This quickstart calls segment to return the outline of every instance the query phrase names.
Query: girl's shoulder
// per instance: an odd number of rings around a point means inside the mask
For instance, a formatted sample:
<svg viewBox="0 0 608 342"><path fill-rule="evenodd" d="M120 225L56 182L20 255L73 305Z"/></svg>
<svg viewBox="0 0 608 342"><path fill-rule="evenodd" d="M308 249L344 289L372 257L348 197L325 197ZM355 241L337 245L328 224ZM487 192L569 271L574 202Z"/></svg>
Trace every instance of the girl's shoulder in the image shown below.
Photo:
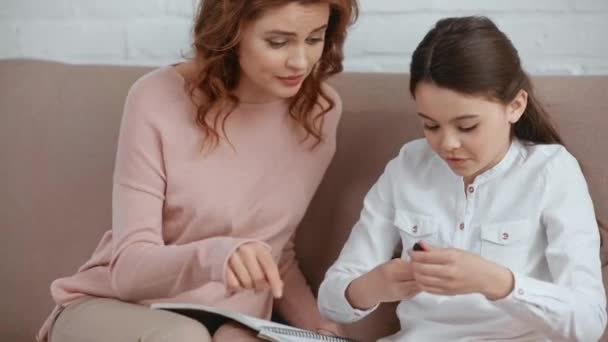
<svg viewBox="0 0 608 342"><path fill-rule="evenodd" d="M420 138L408 142L403 145L400 150L397 159L411 163L416 164L424 163L428 163L434 161L436 156L435 152L431 148L426 139Z"/></svg>
<svg viewBox="0 0 608 342"><path fill-rule="evenodd" d="M534 162L543 164L548 169L559 167L566 165L578 165L578 161L568 150L565 146L558 144L524 144L525 154L525 158L527 162Z"/></svg>
<svg viewBox="0 0 608 342"><path fill-rule="evenodd" d="M392 169L401 174L409 174L414 175L426 172L438 168L443 168L441 159L436 154L424 138L409 141L401 147L397 156L388 163L387 168Z"/></svg>
<svg viewBox="0 0 608 342"><path fill-rule="evenodd" d="M582 176L582 170L577 159L565 146L558 144L535 144L525 146L525 152L524 165L528 165L528 169L534 169L533 174L539 174L547 183L556 182L561 182L566 179Z"/></svg>

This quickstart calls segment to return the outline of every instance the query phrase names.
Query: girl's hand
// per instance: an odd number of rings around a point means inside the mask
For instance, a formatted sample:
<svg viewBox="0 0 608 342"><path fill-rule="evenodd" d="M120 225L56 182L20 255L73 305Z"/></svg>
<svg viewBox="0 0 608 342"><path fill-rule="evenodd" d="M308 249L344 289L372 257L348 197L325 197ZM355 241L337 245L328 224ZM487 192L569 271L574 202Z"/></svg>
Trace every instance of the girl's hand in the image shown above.
<svg viewBox="0 0 608 342"><path fill-rule="evenodd" d="M400 301L411 298L420 292L418 285L414 280L411 263L398 258L379 265L367 273L351 282L346 291L346 297L352 307L365 310L373 307L381 302L391 302Z"/></svg>
<svg viewBox="0 0 608 342"><path fill-rule="evenodd" d="M280 277L278 267L275 262L268 247L260 242L250 242L242 245L229 257L226 270L226 283L228 290L233 291L244 289L252 289L256 291L262 291L269 287L272 293L275 298L281 298L283 291L283 283Z"/></svg>
<svg viewBox="0 0 608 342"><path fill-rule="evenodd" d="M512 291L514 284L513 275L509 269L485 259L478 255L463 250L452 248L435 248L421 241L424 251L408 251L412 261L413 275L421 290L429 293L441 295L452 295L476 293L480 293L490 300L497 300L505 297Z"/></svg>

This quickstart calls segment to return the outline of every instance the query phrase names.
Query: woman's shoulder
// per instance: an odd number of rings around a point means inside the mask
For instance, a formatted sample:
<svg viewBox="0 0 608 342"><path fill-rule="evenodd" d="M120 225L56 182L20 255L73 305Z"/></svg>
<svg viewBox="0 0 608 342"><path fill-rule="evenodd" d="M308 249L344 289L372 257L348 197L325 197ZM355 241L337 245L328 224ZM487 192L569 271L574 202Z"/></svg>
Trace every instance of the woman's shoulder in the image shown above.
<svg viewBox="0 0 608 342"><path fill-rule="evenodd" d="M338 92L335 88L335 87L326 81L321 83L321 88L324 93L330 98L334 101L338 101L341 102L341 98Z"/></svg>
<svg viewBox="0 0 608 342"><path fill-rule="evenodd" d="M166 66L149 71L138 79L131 86L127 94L125 102L125 110L124 114L132 118L148 121L151 120L155 121L170 113L175 112L171 109L181 108L188 103L188 99L183 78L174 70L172 66Z"/></svg>
<svg viewBox="0 0 608 342"><path fill-rule="evenodd" d="M176 72L172 66L164 66L150 71L144 74L135 81L130 88L129 92L129 96L133 96L135 95L143 97L148 101L152 101L160 97L172 95L177 90L183 93L184 85L183 78Z"/></svg>
<svg viewBox="0 0 608 342"><path fill-rule="evenodd" d="M341 116L342 110L342 100L339 94L333 86L326 82L322 82L320 86L320 92L319 103L320 107L324 110L329 109L328 113L333 113L334 115ZM330 109L329 100L333 103L333 107Z"/></svg>
<svg viewBox="0 0 608 342"><path fill-rule="evenodd" d="M317 106L314 107L314 117L320 113L323 113L323 134L335 137L336 133L342 114L342 101L337 91L327 82L323 82L320 86L320 90L317 102Z"/></svg>

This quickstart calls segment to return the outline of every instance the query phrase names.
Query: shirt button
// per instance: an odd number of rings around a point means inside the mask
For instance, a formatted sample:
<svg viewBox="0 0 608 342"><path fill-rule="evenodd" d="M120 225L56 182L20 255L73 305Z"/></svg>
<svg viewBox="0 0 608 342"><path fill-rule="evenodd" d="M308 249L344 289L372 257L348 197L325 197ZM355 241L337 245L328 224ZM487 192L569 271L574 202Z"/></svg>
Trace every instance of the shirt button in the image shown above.
<svg viewBox="0 0 608 342"><path fill-rule="evenodd" d="M459 225L459 229L462 230L465 228L465 224L464 223L460 223Z"/></svg>
<svg viewBox="0 0 608 342"><path fill-rule="evenodd" d="M418 229L418 226L416 225L415 224L412 228L412 232L415 233L417 233Z"/></svg>
<svg viewBox="0 0 608 342"><path fill-rule="evenodd" d="M501 237L503 241L504 240L508 240L509 238L509 234L507 233L503 233Z"/></svg>
<svg viewBox="0 0 608 342"><path fill-rule="evenodd" d="M470 193L474 193L475 189L473 186L469 186L468 188L468 192Z"/></svg>
<svg viewBox="0 0 608 342"><path fill-rule="evenodd" d="M520 289L517 290L517 293L520 295L524 295L524 290L520 288Z"/></svg>

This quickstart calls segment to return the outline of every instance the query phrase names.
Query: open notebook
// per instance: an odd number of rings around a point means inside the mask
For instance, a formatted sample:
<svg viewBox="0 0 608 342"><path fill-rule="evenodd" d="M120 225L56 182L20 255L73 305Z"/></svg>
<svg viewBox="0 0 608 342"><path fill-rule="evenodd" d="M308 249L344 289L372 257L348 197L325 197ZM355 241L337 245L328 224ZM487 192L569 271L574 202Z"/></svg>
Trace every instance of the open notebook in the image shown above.
<svg viewBox="0 0 608 342"><path fill-rule="evenodd" d="M286 325L218 308L203 305L183 303L156 303L151 305L151 309L159 309L166 310L181 314L205 323L215 320L216 322L218 317L228 320L232 320L257 332L259 338L270 341L281 342L308 342L317 341L340 342L357 342L354 340L346 338L319 334L311 331L296 328Z"/></svg>

